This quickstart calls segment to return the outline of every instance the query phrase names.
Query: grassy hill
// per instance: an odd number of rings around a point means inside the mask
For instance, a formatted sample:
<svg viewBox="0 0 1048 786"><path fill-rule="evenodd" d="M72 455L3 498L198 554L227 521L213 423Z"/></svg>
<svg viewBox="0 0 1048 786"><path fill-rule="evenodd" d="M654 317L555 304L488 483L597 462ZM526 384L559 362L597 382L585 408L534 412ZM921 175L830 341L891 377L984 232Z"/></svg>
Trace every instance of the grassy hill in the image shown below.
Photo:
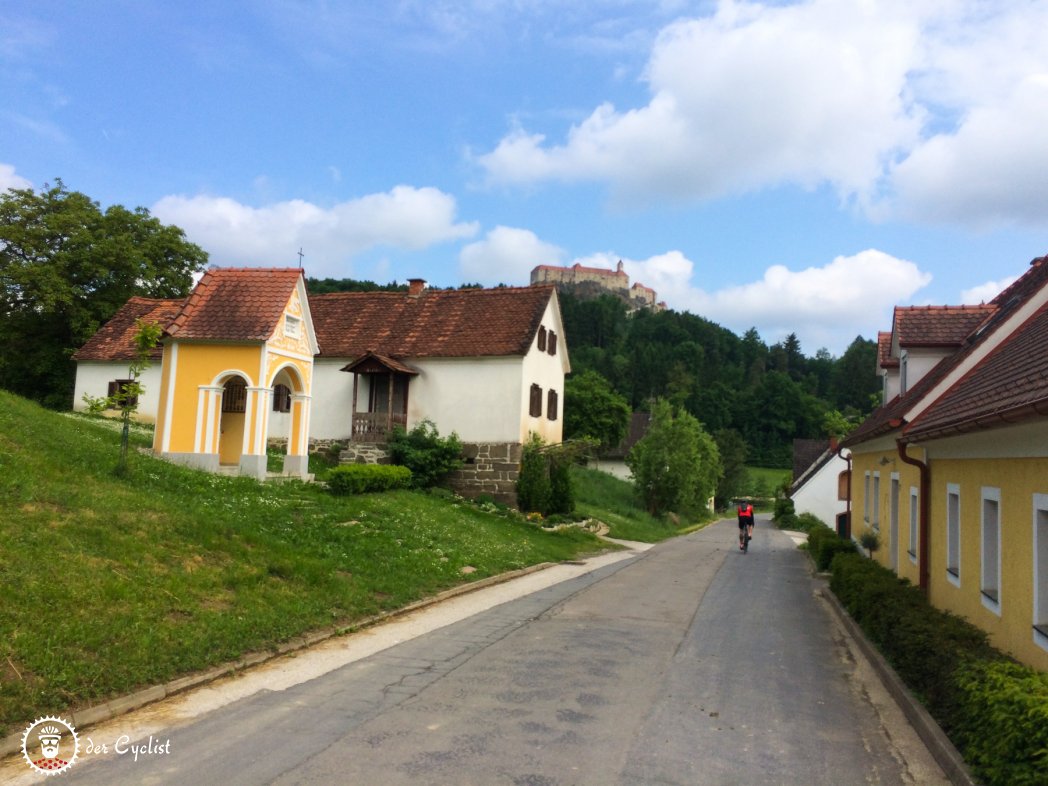
<svg viewBox="0 0 1048 786"><path fill-rule="evenodd" d="M168 464L134 450L128 476L116 476L119 434L107 424L48 411L0 390L0 680L0 737L41 715L67 712L270 647L312 630L348 624L407 604L457 584L546 561L566 560L602 549L604 544L580 529L549 532L516 516L499 515L440 493L400 492L336 499L317 487L300 483L258 485L252 480L211 475ZM637 531L612 533L643 538L643 523ZM141 433L132 440L144 448L150 439ZM657 538L673 533L656 522Z"/></svg>

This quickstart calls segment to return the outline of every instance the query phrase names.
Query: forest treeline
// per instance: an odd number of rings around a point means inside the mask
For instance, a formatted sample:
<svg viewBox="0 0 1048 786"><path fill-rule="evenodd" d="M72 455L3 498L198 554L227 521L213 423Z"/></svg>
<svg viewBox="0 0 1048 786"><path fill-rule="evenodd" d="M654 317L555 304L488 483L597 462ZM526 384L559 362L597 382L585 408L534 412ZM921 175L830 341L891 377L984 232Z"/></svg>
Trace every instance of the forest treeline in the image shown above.
<svg viewBox="0 0 1048 786"><path fill-rule="evenodd" d="M838 359L823 348L806 357L795 333L769 347L752 327L741 337L706 319L687 312L641 310L629 314L625 303L611 294L584 300L562 290L560 299L573 374L596 370L628 401L634 411L648 411L652 399L663 398L693 414L711 435L732 429L744 440L748 464L770 467L791 467L793 438L821 438L850 429L878 404L879 381L876 372L877 343L857 336Z"/></svg>

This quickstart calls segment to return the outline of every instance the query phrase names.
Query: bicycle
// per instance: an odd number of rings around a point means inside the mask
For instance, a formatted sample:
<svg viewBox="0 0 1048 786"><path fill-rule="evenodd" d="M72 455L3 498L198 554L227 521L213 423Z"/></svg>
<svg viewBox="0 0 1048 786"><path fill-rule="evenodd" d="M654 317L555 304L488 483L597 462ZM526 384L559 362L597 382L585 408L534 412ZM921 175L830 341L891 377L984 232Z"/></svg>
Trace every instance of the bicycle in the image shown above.
<svg viewBox="0 0 1048 786"><path fill-rule="evenodd" d="M740 542L740 550L744 553L748 553L748 545L752 538L752 533L753 524L744 524L740 529L739 544Z"/></svg>

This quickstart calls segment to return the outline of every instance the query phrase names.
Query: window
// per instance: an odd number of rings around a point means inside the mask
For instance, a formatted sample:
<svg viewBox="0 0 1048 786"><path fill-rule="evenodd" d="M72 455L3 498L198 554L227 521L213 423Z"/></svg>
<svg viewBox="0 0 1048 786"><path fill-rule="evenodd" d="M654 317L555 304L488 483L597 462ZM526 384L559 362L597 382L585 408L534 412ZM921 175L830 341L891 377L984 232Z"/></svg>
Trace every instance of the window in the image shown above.
<svg viewBox="0 0 1048 786"><path fill-rule="evenodd" d="M908 356L906 352L902 352L900 356L900 395L904 395L907 391L908 387Z"/></svg>
<svg viewBox="0 0 1048 786"><path fill-rule="evenodd" d="M530 390L530 397L529 414L533 417L541 417L542 413L542 388L536 384L532 384Z"/></svg>
<svg viewBox="0 0 1048 786"><path fill-rule="evenodd" d="M280 384L276 384L273 390L273 406L272 408L274 412L290 412L291 402L291 391L286 385Z"/></svg>
<svg viewBox="0 0 1048 786"><path fill-rule="evenodd" d="M879 496L880 490L880 473L874 472L872 482L872 526L875 530L879 530L880 522L879 516L880 512L880 500Z"/></svg>
<svg viewBox="0 0 1048 786"><path fill-rule="evenodd" d="M947 484L947 499L946 512L947 518L946 557L947 577L955 586L960 586L960 493L958 484Z"/></svg>
<svg viewBox="0 0 1048 786"><path fill-rule="evenodd" d="M558 414L558 395L556 391L552 389L548 390L547 403L547 418L551 421L557 420Z"/></svg>
<svg viewBox="0 0 1048 786"><path fill-rule="evenodd" d="M919 536L919 493L916 487L910 486L909 514L909 539L908 554L912 562L916 564L917 560Z"/></svg>
<svg viewBox="0 0 1048 786"><path fill-rule="evenodd" d="M980 587L984 606L1000 615L1000 489L984 487L982 491L981 532L981 572Z"/></svg>
<svg viewBox="0 0 1048 786"><path fill-rule="evenodd" d="M243 379L235 377L225 383L222 398L222 413L244 413L246 410L246 385Z"/></svg>
<svg viewBox="0 0 1048 786"><path fill-rule="evenodd" d="M555 355L557 348L557 335L552 330L548 332L547 350L549 355Z"/></svg>
<svg viewBox="0 0 1048 786"><path fill-rule="evenodd" d="M284 321L284 335L289 338L299 338L301 333L301 318L289 314L285 314Z"/></svg>
<svg viewBox="0 0 1048 786"><path fill-rule="evenodd" d="M110 408L115 409L119 409L125 401L121 401L124 389L133 383L133 380L127 379L119 379L108 382L108 387L107 396L114 400L114 404ZM126 397L126 405L130 407L135 407L138 403L138 397L134 395Z"/></svg>
<svg viewBox="0 0 1048 786"><path fill-rule="evenodd" d="M889 541L888 545L890 565L893 570L898 570L899 542L899 513L900 491L899 473L892 473L890 481L889 512Z"/></svg>
<svg viewBox="0 0 1048 786"><path fill-rule="evenodd" d="M863 514L864 520L867 524L870 520L870 501L871 473L867 470L864 474Z"/></svg>
<svg viewBox="0 0 1048 786"><path fill-rule="evenodd" d="M1048 650L1048 494L1035 494L1033 508L1033 537L1034 617L1033 621L1034 641L1042 647Z"/></svg>
<svg viewBox="0 0 1048 786"><path fill-rule="evenodd" d="M547 348L547 331L544 326L540 326L538 332L537 347L540 352L545 352Z"/></svg>

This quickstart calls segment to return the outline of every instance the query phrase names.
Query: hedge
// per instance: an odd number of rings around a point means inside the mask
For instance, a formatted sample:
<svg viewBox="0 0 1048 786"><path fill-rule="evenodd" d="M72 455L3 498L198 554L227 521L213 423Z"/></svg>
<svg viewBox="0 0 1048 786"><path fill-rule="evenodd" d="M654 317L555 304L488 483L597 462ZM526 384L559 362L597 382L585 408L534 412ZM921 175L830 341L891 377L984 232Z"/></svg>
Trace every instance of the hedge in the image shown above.
<svg viewBox="0 0 1048 786"><path fill-rule="evenodd" d="M963 619L930 606L922 592L872 560L855 553L837 555L832 562L831 590L960 750L978 778L989 786L1044 783L1048 765L1048 675L1013 662L989 645L986 634Z"/></svg>
<svg viewBox="0 0 1048 786"><path fill-rule="evenodd" d="M405 488L411 486L412 474L407 467L392 465L357 464L347 464L330 469L325 478L329 490L336 495L345 495Z"/></svg>
<svg viewBox="0 0 1048 786"><path fill-rule="evenodd" d="M821 572L829 571L833 558L840 553L856 553L856 546L851 540L840 538L835 531L826 526L809 528L808 533L808 547L817 568Z"/></svg>

